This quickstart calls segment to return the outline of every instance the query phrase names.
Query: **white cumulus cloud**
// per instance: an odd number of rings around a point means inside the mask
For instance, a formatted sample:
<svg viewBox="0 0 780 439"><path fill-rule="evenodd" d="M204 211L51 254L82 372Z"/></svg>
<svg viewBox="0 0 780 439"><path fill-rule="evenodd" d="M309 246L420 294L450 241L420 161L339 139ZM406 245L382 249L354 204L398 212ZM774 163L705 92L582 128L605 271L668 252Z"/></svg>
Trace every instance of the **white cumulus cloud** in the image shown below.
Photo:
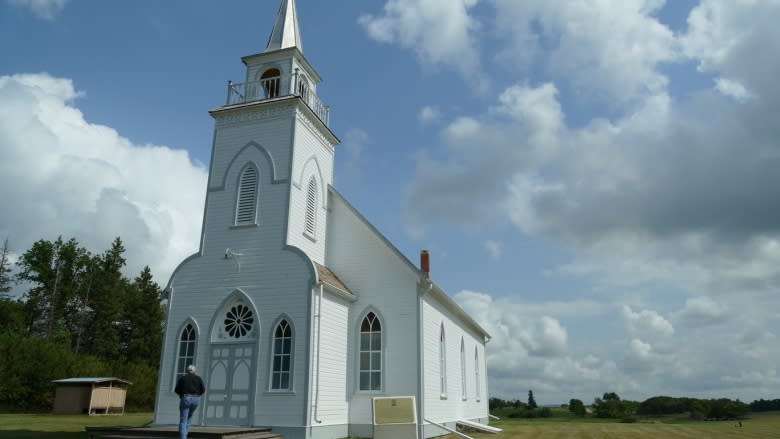
<svg viewBox="0 0 780 439"><path fill-rule="evenodd" d="M0 195L4 205L0 212L0 236L7 236L15 252L22 253L39 239L74 238L90 251L98 253L109 248L114 237L122 237L126 250L127 276L136 276L144 265L150 265L158 282L164 285L175 266L198 248L207 174L203 165L193 163L187 152L157 145L137 145L109 127L88 122L76 105L79 95L71 81L46 74L22 74L0 77Z"/></svg>
<svg viewBox="0 0 780 439"><path fill-rule="evenodd" d="M361 15L358 21L370 37L379 42L397 44L414 52L421 64L428 66L443 65L458 71L466 77L472 76L477 70L480 57L478 47L476 33L479 28L479 22L468 13L478 2L477 0L388 0L383 9L383 13L379 15L365 14ZM484 90L485 84L479 83L472 77L478 91Z"/></svg>

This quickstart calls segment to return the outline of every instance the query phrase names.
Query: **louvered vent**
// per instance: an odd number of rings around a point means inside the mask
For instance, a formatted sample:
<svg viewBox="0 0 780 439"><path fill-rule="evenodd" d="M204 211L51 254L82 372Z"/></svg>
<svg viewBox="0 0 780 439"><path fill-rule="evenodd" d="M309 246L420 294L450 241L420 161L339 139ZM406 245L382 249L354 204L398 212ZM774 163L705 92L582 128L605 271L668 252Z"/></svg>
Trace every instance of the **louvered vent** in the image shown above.
<svg viewBox="0 0 780 439"><path fill-rule="evenodd" d="M317 186L314 177L309 182L307 194L307 205L305 221L305 230L307 234L314 236L315 230L317 195Z"/></svg>
<svg viewBox="0 0 780 439"><path fill-rule="evenodd" d="M258 176L257 172L254 167L248 166L243 172L240 179L238 201L236 216L236 224L255 224Z"/></svg>

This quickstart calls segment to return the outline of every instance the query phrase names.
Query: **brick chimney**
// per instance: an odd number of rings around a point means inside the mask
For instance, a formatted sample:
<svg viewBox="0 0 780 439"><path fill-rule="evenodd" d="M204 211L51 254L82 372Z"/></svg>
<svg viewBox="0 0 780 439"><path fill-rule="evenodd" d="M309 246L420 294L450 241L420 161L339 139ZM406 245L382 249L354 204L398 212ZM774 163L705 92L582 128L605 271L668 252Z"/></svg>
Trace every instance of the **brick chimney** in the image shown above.
<svg viewBox="0 0 780 439"><path fill-rule="evenodd" d="M430 261L429 252L426 250L422 250L420 256L420 266L423 273L426 279L430 277Z"/></svg>

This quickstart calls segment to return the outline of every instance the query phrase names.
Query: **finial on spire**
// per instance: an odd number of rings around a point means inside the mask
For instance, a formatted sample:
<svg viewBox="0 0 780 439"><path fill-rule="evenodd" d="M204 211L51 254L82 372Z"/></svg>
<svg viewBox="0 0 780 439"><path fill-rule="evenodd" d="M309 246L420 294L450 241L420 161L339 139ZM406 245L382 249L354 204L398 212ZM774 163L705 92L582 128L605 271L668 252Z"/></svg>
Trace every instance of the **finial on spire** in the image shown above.
<svg viewBox="0 0 780 439"><path fill-rule="evenodd" d="M296 47L303 53L302 42L299 29L295 0L282 0L277 17L266 48L266 52L292 47Z"/></svg>

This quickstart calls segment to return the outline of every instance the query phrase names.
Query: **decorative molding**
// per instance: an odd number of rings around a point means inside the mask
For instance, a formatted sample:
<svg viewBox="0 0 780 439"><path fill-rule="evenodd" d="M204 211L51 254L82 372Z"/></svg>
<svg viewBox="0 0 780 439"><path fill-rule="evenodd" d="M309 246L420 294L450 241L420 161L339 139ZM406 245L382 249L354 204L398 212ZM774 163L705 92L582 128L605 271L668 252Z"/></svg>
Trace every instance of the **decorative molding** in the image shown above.
<svg viewBox="0 0 780 439"><path fill-rule="evenodd" d="M319 127L314 124L310 118L299 109L296 110L297 119L302 122L305 127L308 128L327 149L332 155L335 149L332 142L324 135Z"/></svg>
<svg viewBox="0 0 780 439"><path fill-rule="evenodd" d="M266 120L279 117L290 116L296 113L294 102L286 105L275 105L272 107L265 106L261 109L250 108L233 111L215 115L216 122L216 126L220 128L247 122L252 122L260 120Z"/></svg>

